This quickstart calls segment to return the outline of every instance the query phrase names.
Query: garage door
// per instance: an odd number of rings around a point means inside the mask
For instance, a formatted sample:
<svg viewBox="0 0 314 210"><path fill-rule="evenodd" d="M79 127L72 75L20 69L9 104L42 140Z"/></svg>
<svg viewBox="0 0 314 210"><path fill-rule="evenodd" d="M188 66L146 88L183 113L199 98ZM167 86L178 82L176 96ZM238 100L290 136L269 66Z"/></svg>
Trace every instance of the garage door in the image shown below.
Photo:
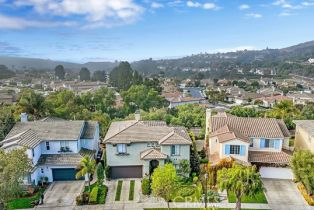
<svg viewBox="0 0 314 210"><path fill-rule="evenodd" d="M142 178L142 166L114 166L112 167L111 168L111 178L115 179L120 178Z"/></svg>
<svg viewBox="0 0 314 210"><path fill-rule="evenodd" d="M260 173L262 178L280 179L286 179L290 180L294 179L293 173L291 169L290 168L272 167L261 167L260 169Z"/></svg>
<svg viewBox="0 0 314 210"><path fill-rule="evenodd" d="M54 181L61 181L76 180L75 176L77 171L75 170L77 169L71 168L58 168L56 169L52 169L53 182Z"/></svg>

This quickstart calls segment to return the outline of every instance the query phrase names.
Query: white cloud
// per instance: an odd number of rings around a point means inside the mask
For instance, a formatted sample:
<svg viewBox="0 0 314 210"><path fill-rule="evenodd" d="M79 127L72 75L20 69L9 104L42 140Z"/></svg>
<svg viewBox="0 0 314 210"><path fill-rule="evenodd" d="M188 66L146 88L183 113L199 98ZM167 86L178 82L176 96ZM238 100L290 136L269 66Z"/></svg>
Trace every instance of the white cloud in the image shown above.
<svg viewBox="0 0 314 210"><path fill-rule="evenodd" d="M55 22L45 21L29 20L17 17L8 16L2 15L0 13L0 28L7 29L22 29L30 27L36 28L49 27L53 27L70 26L74 26L77 24L74 22L67 21L65 22Z"/></svg>
<svg viewBox="0 0 314 210"><path fill-rule="evenodd" d="M245 10L250 8L250 6L246 4L243 4L238 7L240 10Z"/></svg>
<svg viewBox="0 0 314 210"><path fill-rule="evenodd" d="M156 9L164 7L164 5L160 3L156 2L152 2L151 5L152 8Z"/></svg>
<svg viewBox="0 0 314 210"><path fill-rule="evenodd" d="M15 0L14 4L18 7L30 6L34 8L35 11L41 14L52 14L56 16L60 16L79 15L86 17L86 20L93 22L101 21L112 18L114 19L127 20L131 18L136 18L144 9L139 5L133 2L133 0Z"/></svg>
<svg viewBox="0 0 314 210"><path fill-rule="evenodd" d="M293 4L289 3L287 0L275 0L277 1L273 2L273 5L281 7L285 9L301 9L305 6L301 4Z"/></svg>
<svg viewBox="0 0 314 210"><path fill-rule="evenodd" d="M216 9L217 8L216 4L212 3L205 3L204 5L203 3L203 8L206 9Z"/></svg>
<svg viewBox="0 0 314 210"><path fill-rule="evenodd" d="M249 13L245 15L248 17L257 18L262 18L262 15L258 13Z"/></svg>
<svg viewBox="0 0 314 210"><path fill-rule="evenodd" d="M202 6L202 4L198 2L187 1L187 6L189 7L198 8Z"/></svg>
<svg viewBox="0 0 314 210"><path fill-rule="evenodd" d="M286 16L291 16L296 14L286 11L284 11L280 13L279 16L283 16L281 17Z"/></svg>
<svg viewBox="0 0 314 210"><path fill-rule="evenodd" d="M192 8L196 8L211 9L219 9L219 7L214 3L207 2L207 3L202 4L198 2L188 1L187 2L187 6Z"/></svg>
<svg viewBox="0 0 314 210"><path fill-rule="evenodd" d="M306 6L304 7L314 6L314 2L302 2L301 5Z"/></svg>

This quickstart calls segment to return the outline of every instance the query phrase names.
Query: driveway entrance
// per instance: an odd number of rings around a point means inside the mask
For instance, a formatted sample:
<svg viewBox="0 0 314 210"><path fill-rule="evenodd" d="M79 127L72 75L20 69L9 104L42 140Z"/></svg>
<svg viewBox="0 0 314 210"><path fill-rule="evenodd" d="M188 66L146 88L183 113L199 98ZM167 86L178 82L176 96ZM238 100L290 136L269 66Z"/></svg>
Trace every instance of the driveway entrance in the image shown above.
<svg viewBox="0 0 314 210"><path fill-rule="evenodd" d="M265 192L269 205L271 209L280 210L302 210L313 209L312 207L308 206L308 205L297 188L296 184L292 181L291 180L269 179L262 179L265 188Z"/></svg>
<svg viewBox="0 0 314 210"><path fill-rule="evenodd" d="M58 182L53 182L46 191L44 195L44 203L43 207L48 207L46 206L53 207L62 206L62 207L75 205L75 201L76 197L80 194L83 189L84 185L84 181L56 181Z"/></svg>

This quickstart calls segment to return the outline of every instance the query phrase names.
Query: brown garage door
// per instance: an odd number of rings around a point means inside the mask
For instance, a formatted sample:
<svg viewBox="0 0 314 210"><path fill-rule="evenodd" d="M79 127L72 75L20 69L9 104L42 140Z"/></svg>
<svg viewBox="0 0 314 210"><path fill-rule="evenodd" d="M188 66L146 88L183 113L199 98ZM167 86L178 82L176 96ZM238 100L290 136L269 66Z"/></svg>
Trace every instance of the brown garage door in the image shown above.
<svg viewBox="0 0 314 210"><path fill-rule="evenodd" d="M112 179L123 178L142 178L142 166L112 166L111 169L111 177Z"/></svg>

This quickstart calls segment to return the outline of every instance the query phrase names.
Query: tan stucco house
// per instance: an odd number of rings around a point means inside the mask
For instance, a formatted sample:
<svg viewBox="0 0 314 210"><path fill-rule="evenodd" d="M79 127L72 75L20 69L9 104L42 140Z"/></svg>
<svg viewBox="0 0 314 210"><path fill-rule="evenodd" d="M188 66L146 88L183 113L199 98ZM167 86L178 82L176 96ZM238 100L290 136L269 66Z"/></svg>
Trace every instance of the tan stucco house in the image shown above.
<svg viewBox="0 0 314 210"><path fill-rule="evenodd" d="M111 178L141 178L150 175L154 168L168 161L172 162L177 168L181 160L190 160L190 150L191 140L185 128L181 127L173 127L167 126L165 122L161 121L141 121L139 116L136 116L136 120L131 120L115 122L112 123L105 137L104 142L106 146L106 151L107 165L110 166Z"/></svg>
<svg viewBox="0 0 314 210"><path fill-rule="evenodd" d="M206 146L207 148L209 160L213 165L217 164L223 158L231 157L242 164L247 165L254 164L261 167L261 174L266 178L292 178L292 173L290 169L285 172L283 171L287 170L279 167L283 166L288 166L292 154L287 150L289 147L289 139L290 135L288 130L283 121L281 120L269 118L260 118L238 117L223 112L213 116L211 114L211 110L207 110L206 115L206 129L208 141ZM286 177L284 176L280 177L283 172L290 175Z"/></svg>
<svg viewBox="0 0 314 210"><path fill-rule="evenodd" d="M296 120L294 121L293 121L296 125L295 140L294 145L295 149L300 150L310 150L313 154L314 152L314 120Z"/></svg>

